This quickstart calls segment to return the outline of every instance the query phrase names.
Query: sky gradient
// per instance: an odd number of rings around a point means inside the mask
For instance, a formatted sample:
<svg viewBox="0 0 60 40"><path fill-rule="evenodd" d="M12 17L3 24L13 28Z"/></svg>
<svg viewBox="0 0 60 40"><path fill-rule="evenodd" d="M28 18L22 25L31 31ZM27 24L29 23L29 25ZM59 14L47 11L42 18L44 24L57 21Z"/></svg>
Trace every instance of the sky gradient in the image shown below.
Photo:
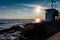
<svg viewBox="0 0 60 40"><path fill-rule="evenodd" d="M0 0L0 19L33 19L38 18L43 19L44 17L44 12L40 14L36 15L34 12L34 6L39 5L39 6L43 6L45 8L51 8L50 4L51 6L51 0ZM56 0L57 8L60 12L60 0Z"/></svg>

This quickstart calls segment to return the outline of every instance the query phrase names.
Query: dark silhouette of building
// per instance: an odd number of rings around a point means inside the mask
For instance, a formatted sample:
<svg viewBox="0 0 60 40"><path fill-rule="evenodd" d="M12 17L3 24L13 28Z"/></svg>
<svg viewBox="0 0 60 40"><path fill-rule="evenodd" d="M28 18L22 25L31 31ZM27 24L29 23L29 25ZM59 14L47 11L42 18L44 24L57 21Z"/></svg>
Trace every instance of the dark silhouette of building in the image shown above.
<svg viewBox="0 0 60 40"><path fill-rule="evenodd" d="M54 9L46 9L46 11L45 18L46 22L55 22L55 16L58 16L58 12L59 14L58 10Z"/></svg>

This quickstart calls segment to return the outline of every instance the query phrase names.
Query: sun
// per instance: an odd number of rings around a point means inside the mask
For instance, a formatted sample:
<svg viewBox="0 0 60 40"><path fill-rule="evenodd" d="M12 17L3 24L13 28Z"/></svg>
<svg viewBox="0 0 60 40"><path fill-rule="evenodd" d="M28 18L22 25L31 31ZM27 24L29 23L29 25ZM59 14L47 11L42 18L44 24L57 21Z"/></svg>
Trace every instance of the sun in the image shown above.
<svg viewBox="0 0 60 40"><path fill-rule="evenodd" d="M41 12L41 7L39 6L35 6L34 11L36 14L40 14Z"/></svg>
<svg viewBox="0 0 60 40"><path fill-rule="evenodd" d="M43 6L39 5L36 5L34 8L34 9L35 21L33 22L38 23L42 22L41 21L41 16L39 15L42 15L43 11Z"/></svg>

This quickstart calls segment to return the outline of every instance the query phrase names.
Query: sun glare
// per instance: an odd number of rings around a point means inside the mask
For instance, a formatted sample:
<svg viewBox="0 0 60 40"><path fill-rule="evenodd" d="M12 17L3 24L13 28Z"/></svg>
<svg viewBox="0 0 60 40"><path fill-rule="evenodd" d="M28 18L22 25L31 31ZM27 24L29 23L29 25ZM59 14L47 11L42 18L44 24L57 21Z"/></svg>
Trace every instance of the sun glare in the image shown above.
<svg viewBox="0 0 60 40"><path fill-rule="evenodd" d="M36 14L40 14L41 12L41 7L40 6L36 6L34 9L34 11Z"/></svg>

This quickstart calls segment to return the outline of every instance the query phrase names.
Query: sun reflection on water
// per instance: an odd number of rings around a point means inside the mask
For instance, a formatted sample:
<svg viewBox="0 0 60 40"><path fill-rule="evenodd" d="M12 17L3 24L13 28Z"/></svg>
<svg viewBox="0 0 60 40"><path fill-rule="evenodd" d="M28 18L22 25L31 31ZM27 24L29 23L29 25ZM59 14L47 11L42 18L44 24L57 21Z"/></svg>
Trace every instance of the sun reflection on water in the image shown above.
<svg viewBox="0 0 60 40"><path fill-rule="evenodd" d="M41 21L41 19L35 19L35 23L40 23Z"/></svg>

